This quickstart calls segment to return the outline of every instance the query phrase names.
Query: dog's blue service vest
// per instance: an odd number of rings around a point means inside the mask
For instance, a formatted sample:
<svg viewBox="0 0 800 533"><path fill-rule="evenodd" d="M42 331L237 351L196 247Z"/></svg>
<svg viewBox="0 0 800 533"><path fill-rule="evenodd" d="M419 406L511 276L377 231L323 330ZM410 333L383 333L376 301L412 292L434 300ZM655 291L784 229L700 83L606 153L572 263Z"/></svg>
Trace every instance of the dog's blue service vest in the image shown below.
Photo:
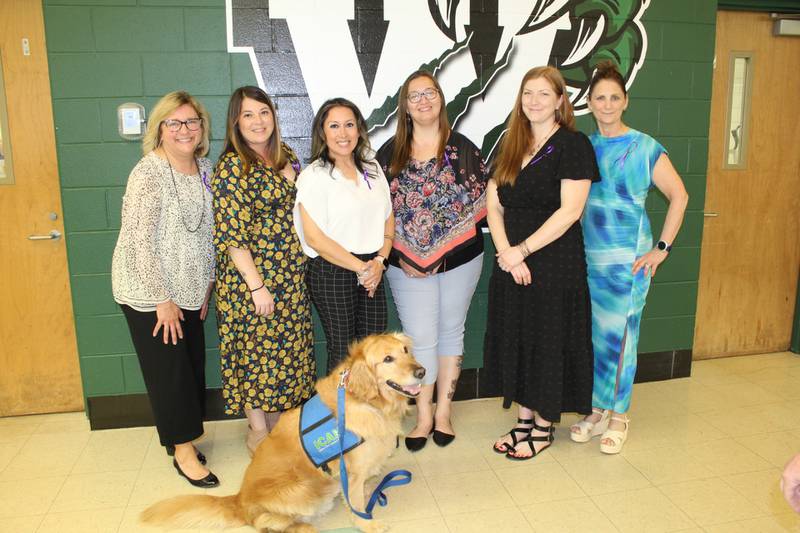
<svg viewBox="0 0 800 533"><path fill-rule="evenodd" d="M343 448L345 454L362 443L363 439L349 430L344 430L343 447L339 443L340 436L336 418L333 413L322 401L318 393L301 406L300 423L300 431L301 441L304 451L315 466L330 474L327 462L338 458Z"/></svg>

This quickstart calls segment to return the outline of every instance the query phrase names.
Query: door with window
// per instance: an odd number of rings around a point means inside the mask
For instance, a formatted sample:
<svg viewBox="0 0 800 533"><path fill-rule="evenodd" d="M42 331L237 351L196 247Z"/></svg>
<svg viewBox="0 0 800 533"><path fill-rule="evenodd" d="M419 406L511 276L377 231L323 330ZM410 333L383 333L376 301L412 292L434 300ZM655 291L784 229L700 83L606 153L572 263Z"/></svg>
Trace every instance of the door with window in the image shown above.
<svg viewBox="0 0 800 533"><path fill-rule="evenodd" d="M790 345L800 263L800 152L797 142L800 137L800 111L797 104L800 86L800 37L773 36L774 19L767 13L718 11L709 141L708 170L696 324L693 351L695 359L787 350Z"/></svg>
<svg viewBox="0 0 800 533"><path fill-rule="evenodd" d="M0 5L0 57L2 76L0 80L0 196L0 292L3 299L0 309L0 416L83 410L83 403L64 239L52 109L41 1L19 0L1 0Z"/></svg>

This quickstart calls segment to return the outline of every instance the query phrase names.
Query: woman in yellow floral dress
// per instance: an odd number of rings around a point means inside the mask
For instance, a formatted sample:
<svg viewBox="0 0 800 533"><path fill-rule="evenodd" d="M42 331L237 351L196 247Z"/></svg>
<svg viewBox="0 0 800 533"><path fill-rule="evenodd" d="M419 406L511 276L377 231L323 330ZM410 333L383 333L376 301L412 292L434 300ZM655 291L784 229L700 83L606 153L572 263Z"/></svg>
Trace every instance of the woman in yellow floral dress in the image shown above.
<svg viewBox="0 0 800 533"><path fill-rule="evenodd" d="M230 98L224 151L218 163L212 185L215 223L214 237L217 265L217 315L219 328L223 393L228 414L246 413L250 428L245 442L252 453L276 423L281 412L296 406L312 395L315 381L311 312L305 285L305 257L294 228L292 211L296 194L294 181L300 168L296 155L281 139L274 107L268 95L258 87L247 86L237 89Z"/></svg>

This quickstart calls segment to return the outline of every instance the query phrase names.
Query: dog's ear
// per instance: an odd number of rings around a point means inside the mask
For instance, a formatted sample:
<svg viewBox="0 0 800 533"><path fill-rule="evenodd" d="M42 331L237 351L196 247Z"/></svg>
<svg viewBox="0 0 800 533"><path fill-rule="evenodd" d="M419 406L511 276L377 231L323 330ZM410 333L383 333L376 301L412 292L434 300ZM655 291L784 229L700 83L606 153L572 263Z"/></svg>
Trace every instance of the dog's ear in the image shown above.
<svg viewBox="0 0 800 533"><path fill-rule="evenodd" d="M378 385L373 371L366 362L363 357L356 358L351 366L348 378L347 390L355 397L360 400L366 402L370 401L378 396Z"/></svg>

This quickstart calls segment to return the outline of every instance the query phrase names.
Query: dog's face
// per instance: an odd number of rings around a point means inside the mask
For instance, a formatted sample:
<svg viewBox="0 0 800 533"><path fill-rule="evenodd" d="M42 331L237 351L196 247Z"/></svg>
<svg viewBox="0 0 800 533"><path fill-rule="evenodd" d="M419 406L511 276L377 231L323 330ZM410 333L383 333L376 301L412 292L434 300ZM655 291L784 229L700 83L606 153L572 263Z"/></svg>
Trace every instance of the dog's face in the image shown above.
<svg viewBox="0 0 800 533"><path fill-rule="evenodd" d="M425 374L425 369L417 363L410 350L411 340L405 335L394 333L369 336L356 344L350 349L350 372L347 389L352 393L365 399L370 399L379 395L387 399L399 396L416 397L421 389L421 381Z"/></svg>

